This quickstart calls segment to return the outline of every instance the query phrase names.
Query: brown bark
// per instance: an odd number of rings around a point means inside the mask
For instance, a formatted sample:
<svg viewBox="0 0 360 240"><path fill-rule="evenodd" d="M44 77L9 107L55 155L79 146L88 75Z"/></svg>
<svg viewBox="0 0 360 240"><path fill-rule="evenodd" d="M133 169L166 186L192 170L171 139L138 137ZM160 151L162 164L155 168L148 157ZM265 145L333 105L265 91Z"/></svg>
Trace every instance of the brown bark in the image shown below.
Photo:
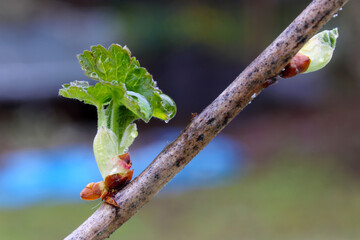
<svg viewBox="0 0 360 240"><path fill-rule="evenodd" d="M120 208L116 208L105 203L78 228L65 239L104 239L108 237L132 216L160 190L216 136L250 101L266 87L272 83L271 79L279 74L286 65L299 50L348 0L314 0L272 43L200 114L191 121L176 140L167 146L143 172L116 195L116 200Z"/></svg>

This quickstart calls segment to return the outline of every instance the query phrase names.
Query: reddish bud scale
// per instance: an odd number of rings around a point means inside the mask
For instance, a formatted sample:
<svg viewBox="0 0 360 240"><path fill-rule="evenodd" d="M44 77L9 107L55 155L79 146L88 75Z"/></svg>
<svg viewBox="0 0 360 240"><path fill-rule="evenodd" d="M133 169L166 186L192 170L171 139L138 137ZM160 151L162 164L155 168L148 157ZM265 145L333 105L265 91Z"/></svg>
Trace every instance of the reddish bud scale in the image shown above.
<svg viewBox="0 0 360 240"><path fill-rule="evenodd" d="M105 179L105 181L101 181L96 183L90 183L81 191L80 195L81 199L90 201L100 198L107 203L116 207L119 207L113 197L115 193L127 184L132 178L133 170L129 170L125 172L108 175ZM130 169L132 165L129 154L127 153L118 156L119 160L119 165L123 166L125 170L126 169Z"/></svg>
<svg viewBox="0 0 360 240"><path fill-rule="evenodd" d="M102 194L102 193L104 190L104 185L102 181L101 182L93 183L94 182L87 184L87 186L81 191L80 195L81 199L86 200L90 200L88 201L99 199Z"/></svg>
<svg viewBox="0 0 360 240"><path fill-rule="evenodd" d="M123 175L118 174L108 175L105 179L105 186L108 187L109 190L119 190L127 183L132 179L133 171L132 169L125 174Z"/></svg>
<svg viewBox="0 0 360 240"><path fill-rule="evenodd" d="M306 71L307 70L309 66L311 61L310 58L300 53L297 53L290 61L285 67L285 68L280 74L281 77L284 78L290 78L297 75L302 73Z"/></svg>

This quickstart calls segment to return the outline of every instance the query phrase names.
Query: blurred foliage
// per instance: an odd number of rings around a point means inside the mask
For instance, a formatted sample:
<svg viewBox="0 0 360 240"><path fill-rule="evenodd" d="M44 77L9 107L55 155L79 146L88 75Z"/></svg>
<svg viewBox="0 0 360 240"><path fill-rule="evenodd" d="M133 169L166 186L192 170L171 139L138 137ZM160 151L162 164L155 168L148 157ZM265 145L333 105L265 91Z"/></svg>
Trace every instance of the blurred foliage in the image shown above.
<svg viewBox="0 0 360 240"><path fill-rule="evenodd" d="M231 58L233 61L256 54L257 49L267 45L278 34L269 32L282 20L277 11L281 11L277 6L276 2L262 1L246 2L235 2L229 1L224 4L196 1L194 2L175 2L163 4L157 3L149 5L145 3L139 4L135 4L127 3L119 8L121 18L124 22L126 27L126 41L137 49L153 54L159 51L165 51L177 48L183 49L194 45L198 46L215 58ZM266 19L267 28L263 28L262 19Z"/></svg>
<svg viewBox="0 0 360 240"><path fill-rule="evenodd" d="M277 239L360 239L360 231L358 224L360 217L360 194L359 181L354 179L341 167L328 158L300 156L295 160L293 155L278 155L275 164L253 170L252 174L226 187L208 190L200 190L182 195L155 198L127 223L120 228L110 239L173 239L177 240L194 239ZM51 206L46 204L29 209L11 210L0 210L0 234L3 239L37 239L59 239L64 237L68 234L91 214L96 203L87 203L61 206Z"/></svg>
<svg viewBox="0 0 360 240"><path fill-rule="evenodd" d="M177 47L185 47L183 45L200 44L213 49L217 54L228 53L232 53L237 50L245 40L242 36L244 33L244 23L241 19L242 14L236 15L234 11L227 11L209 6L196 4L187 4L176 6L162 5L152 6L150 12L147 6L136 7L137 14L133 14L135 10L132 5L126 10L122 12L126 19L127 30L129 38L129 43L147 51L154 52L163 48L167 49ZM229 52L230 48L235 51Z"/></svg>

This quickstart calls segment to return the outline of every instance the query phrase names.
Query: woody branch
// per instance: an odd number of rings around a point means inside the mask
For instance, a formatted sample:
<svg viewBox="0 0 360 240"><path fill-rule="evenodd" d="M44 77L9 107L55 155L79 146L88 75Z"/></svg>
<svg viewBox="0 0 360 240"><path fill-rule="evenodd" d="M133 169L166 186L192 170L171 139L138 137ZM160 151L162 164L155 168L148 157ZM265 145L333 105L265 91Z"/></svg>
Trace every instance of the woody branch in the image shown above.
<svg viewBox="0 0 360 240"><path fill-rule="evenodd" d="M132 216L157 193L180 171L250 102L253 94L258 94L270 84L269 80L279 74L284 67L299 50L348 0L314 0L308 6L252 63L199 115L193 119L189 125L183 130L177 139L166 147L142 173L118 193L115 198L120 208L116 208L107 204L102 204L97 211L65 239L104 239L108 237Z"/></svg>

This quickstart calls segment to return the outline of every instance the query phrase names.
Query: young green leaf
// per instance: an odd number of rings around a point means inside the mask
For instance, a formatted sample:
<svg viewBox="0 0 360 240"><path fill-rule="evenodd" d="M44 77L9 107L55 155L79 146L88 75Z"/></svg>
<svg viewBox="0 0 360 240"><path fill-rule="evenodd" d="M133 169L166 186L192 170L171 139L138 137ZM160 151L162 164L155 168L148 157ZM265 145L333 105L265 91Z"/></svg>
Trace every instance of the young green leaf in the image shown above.
<svg viewBox="0 0 360 240"><path fill-rule="evenodd" d="M127 152L130 146L133 142L134 140L138 135L137 128L136 124L132 123L134 124L130 124L126 129L120 142L120 152Z"/></svg>
<svg viewBox="0 0 360 240"><path fill-rule="evenodd" d="M110 103L112 96L112 94L109 88L98 82L95 86L90 86L88 82L84 81L75 81L68 84L64 84L62 89L59 90L59 94L64 97L76 99L84 102L84 103L93 105L99 108Z"/></svg>
<svg viewBox="0 0 360 240"><path fill-rule="evenodd" d="M101 126L98 130L98 131L94 139L93 146L94 153L100 172L104 179L109 174L112 169L114 163L111 162L110 159L119 154L119 145L118 143L119 141L116 135L111 130L106 127Z"/></svg>
<svg viewBox="0 0 360 240"><path fill-rule="evenodd" d="M152 105L151 109L156 113L149 114L166 121L170 120L176 114L176 106L173 100L169 97L161 92L161 90L156 87L156 83L146 69L141 67L135 57L131 57L130 51L125 47L123 48L116 44L112 44L107 51L103 46L93 46L90 51L86 51L82 54L78 55L78 58L86 75L91 78L106 83L111 83L115 86L114 82L118 83L119 85L124 84L124 88L129 91L137 93L143 96ZM123 100L126 106L130 106L130 110L132 111L142 119L147 122L152 117L147 115L149 110L147 103L143 105L144 101L136 101L140 104L135 108L136 103L129 104L129 98ZM119 101L123 101L118 98L115 98Z"/></svg>
<svg viewBox="0 0 360 240"><path fill-rule="evenodd" d="M154 107L153 112L153 116L157 118L161 119L165 121L168 121L175 116L176 112L176 106L174 101L168 96L164 94L160 93L156 93L154 98L156 99L153 103Z"/></svg>
<svg viewBox="0 0 360 240"><path fill-rule="evenodd" d="M153 112L152 107L145 97L138 93L130 91L127 91L123 99L122 98L122 103L133 113L144 121L147 122L151 119Z"/></svg>

